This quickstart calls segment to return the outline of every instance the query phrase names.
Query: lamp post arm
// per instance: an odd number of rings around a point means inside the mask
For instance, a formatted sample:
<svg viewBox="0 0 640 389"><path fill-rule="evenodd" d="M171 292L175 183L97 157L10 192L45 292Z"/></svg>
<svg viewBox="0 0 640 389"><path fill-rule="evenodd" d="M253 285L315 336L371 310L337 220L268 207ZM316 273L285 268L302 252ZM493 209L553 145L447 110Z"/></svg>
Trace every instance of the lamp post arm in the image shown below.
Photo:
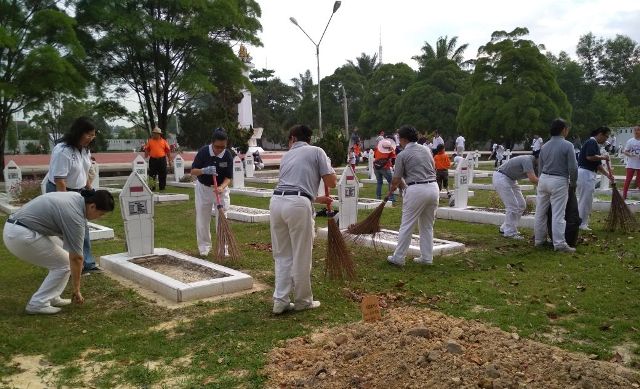
<svg viewBox="0 0 640 389"><path fill-rule="evenodd" d="M318 43L317 45L316 43L306 32L299 24L295 23L295 24L316 47L320 44Z"/></svg>
<svg viewBox="0 0 640 389"><path fill-rule="evenodd" d="M332 13L327 23L319 41L317 45L319 46L327 30L330 23L335 12L333 13Z"/></svg>

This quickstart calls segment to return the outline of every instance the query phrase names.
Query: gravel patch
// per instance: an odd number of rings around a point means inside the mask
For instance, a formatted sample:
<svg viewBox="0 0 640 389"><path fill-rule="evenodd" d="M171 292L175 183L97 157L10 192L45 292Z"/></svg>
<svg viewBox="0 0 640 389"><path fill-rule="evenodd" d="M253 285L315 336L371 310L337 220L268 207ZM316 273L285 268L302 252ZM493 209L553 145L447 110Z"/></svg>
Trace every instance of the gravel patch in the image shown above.
<svg viewBox="0 0 640 389"><path fill-rule="evenodd" d="M132 263L157 272L177 280L184 283L189 283L206 280L226 277L228 274L217 271L213 269L166 255L153 255L131 260Z"/></svg>

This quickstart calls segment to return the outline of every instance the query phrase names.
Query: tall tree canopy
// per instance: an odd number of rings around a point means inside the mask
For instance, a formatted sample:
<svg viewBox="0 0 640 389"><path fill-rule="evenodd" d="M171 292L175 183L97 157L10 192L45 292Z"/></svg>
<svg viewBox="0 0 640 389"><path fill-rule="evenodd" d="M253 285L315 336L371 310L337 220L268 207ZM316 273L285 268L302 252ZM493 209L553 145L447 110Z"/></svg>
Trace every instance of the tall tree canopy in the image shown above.
<svg viewBox="0 0 640 389"><path fill-rule="evenodd" d="M422 55L411 57L417 61L421 68L425 67L431 61L437 59L448 59L454 61L459 66L465 66L471 63L468 61L464 61L464 51L468 48L468 44L464 44L460 46L457 46L458 37L456 35L449 40L447 36L441 37L437 40L435 49L430 43L426 42L422 49Z"/></svg>
<svg viewBox="0 0 640 389"><path fill-rule="evenodd" d="M564 92L559 87L549 61L540 51L538 46L532 41L522 38L528 34L527 28L516 28L511 32L497 31L492 34L491 41L479 48L476 65L471 81L471 92L464 97L458 113L458 127L471 140L503 139L513 141L522 141L528 133L541 131L547 128L550 122L557 117L571 117L571 107Z"/></svg>
<svg viewBox="0 0 640 389"><path fill-rule="evenodd" d="M79 96L83 95L86 84L86 75L81 64L85 52L75 33L75 21L57 6L58 1L37 1L16 0L12 1L0 1L0 160L4 162L4 145L6 133L13 114L23 109L27 111L39 108L50 99L60 94L66 94Z"/></svg>
<svg viewBox="0 0 640 389"><path fill-rule="evenodd" d="M242 74L243 64L231 49L234 42L247 42L253 45L261 44L255 33L262 28L257 18L262 11L255 0L222 0L210 1L188 0L178 1L134 0L111 1L107 0L80 0L77 6L77 17L90 39L88 43L95 61L99 81L116 87L121 92L132 91L138 99L146 126L166 128L169 116L180 106L188 106L193 99L197 99L208 93L215 93L221 78L239 87L246 81Z"/></svg>

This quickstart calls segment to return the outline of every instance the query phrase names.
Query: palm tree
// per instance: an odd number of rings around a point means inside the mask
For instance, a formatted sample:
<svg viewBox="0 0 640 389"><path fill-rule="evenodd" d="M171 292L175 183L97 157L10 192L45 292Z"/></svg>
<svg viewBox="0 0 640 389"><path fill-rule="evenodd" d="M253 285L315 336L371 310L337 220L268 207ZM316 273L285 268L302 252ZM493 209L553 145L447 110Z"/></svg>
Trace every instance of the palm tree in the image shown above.
<svg viewBox="0 0 640 389"><path fill-rule="evenodd" d="M426 41L425 44L422 48L423 55L411 57L418 62L421 68L425 66L428 61L438 59L448 59L455 62L458 66L463 67L469 65L472 60L464 61L464 51L468 48L468 44L464 44L456 48L458 37L455 36L448 40L448 36L441 37L437 39L435 51L432 45Z"/></svg>
<svg viewBox="0 0 640 389"><path fill-rule="evenodd" d="M356 63L350 60L347 61L348 65L352 67L358 74L368 79L382 64L378 61L377 54L370 56L364 53L361 53L360 57L356 58Z"/></svg>

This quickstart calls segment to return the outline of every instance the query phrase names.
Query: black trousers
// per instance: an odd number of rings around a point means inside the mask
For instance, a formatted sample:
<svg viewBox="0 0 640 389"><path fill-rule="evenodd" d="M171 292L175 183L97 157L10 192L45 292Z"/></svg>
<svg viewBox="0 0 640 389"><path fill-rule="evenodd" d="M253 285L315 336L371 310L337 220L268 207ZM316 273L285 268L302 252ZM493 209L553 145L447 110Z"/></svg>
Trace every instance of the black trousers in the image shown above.
<svg viewBox="0 0 640 389"><path fill-rule="evenodd" d="M441 189L444 188L448 191L448 172L447 168L442 170L437 170L436 173L436 178L439 188L439 190L443 190Z"/></svg>
<svg viewBox="0 0 640 389"><path fill-rule="evenodd" d="M159 186L159 190L164 190L166 186L167 168L167 157L163 157L159 158L149 158L149 176L157 180Z"/></svg>

